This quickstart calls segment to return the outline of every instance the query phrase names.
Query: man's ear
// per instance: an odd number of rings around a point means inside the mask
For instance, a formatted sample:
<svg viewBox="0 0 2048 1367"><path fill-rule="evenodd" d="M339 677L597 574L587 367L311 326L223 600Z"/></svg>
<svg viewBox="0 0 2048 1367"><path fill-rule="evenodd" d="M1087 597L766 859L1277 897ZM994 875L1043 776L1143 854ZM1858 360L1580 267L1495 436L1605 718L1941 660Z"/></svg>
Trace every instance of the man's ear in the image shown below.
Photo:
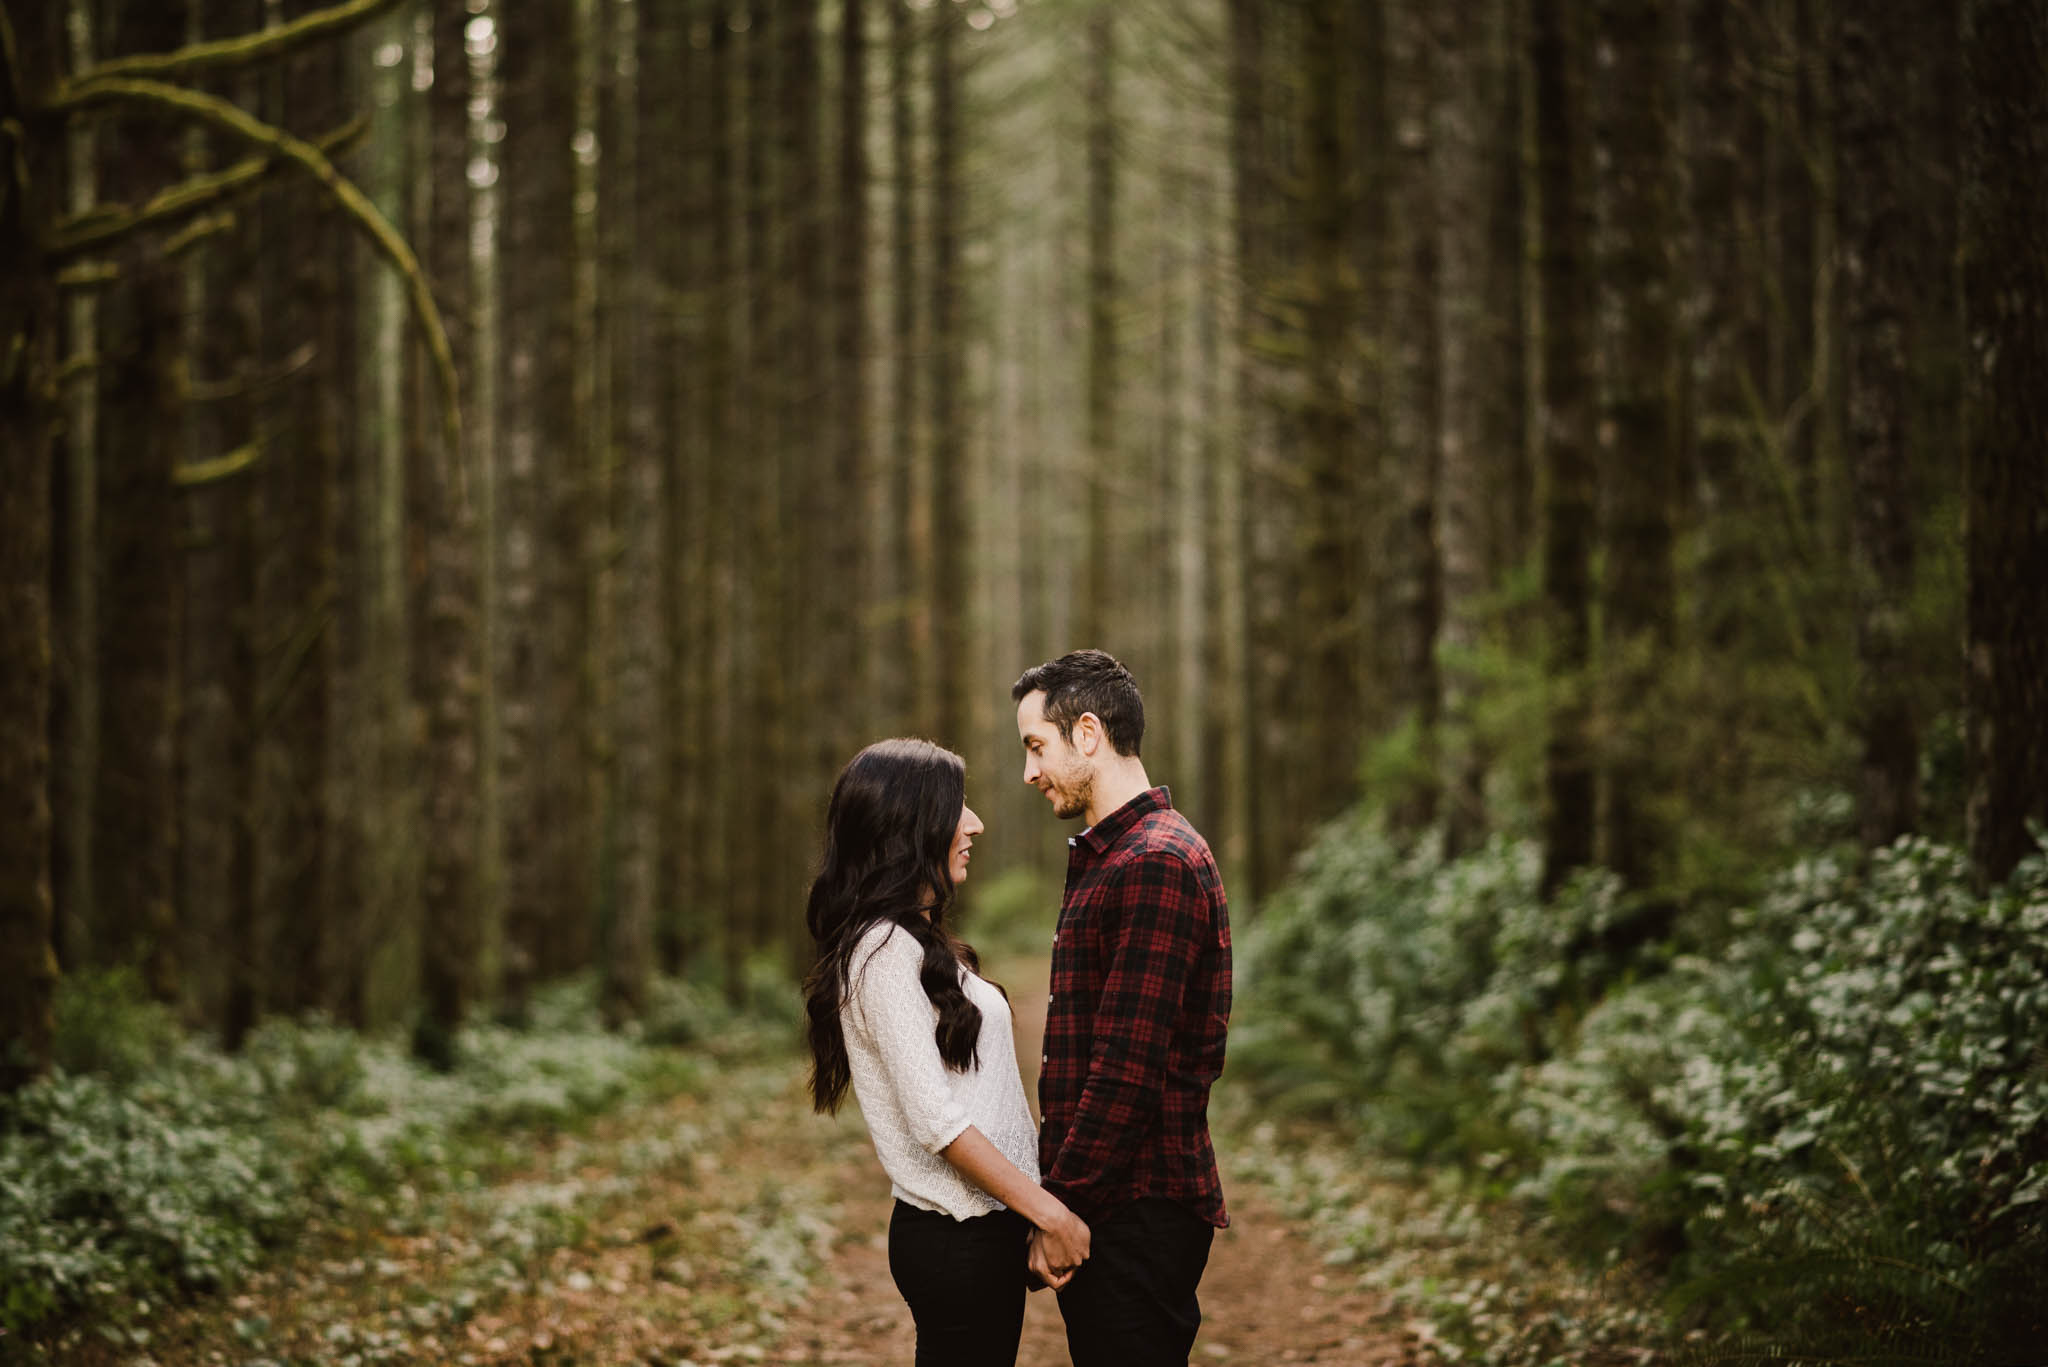
<svg viewBox="0 0 2048 1367"><path fill-rule="evenodd" d="M1083 755L1092 759L1106 736L1099 718L1093 712L1085 712L1074 722L1074 746Z"/></svg>

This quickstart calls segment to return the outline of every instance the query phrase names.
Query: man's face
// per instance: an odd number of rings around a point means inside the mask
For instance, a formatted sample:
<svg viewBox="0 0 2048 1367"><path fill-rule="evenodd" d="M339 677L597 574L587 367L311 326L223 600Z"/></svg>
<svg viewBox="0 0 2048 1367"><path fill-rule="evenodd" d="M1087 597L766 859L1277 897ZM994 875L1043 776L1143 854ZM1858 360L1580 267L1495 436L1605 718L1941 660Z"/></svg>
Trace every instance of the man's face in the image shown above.
<svg viewBox="0 0 2048 1367"><path fill-rule="evenodd" d="M1093 764L1043 714L1045 694L1041 689L1027 694L1019 703L1017 714L1019 736L1025 752L1023 780L1046 795L1060 820L1083 816L1092 797Z"/></svg>

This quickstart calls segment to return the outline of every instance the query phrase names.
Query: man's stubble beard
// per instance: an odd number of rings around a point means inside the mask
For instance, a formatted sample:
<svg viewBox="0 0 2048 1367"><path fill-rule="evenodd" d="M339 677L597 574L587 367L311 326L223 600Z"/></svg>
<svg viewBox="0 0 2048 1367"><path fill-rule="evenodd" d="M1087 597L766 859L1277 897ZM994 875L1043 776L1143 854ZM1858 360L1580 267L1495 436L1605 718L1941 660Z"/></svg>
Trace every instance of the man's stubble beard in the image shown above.
<svg viewBox="0 0 2048 1367"><path fill-rule="evenodd" d="M1061 795L1055 802L1055 816L1062 820L1081 818L1085 815L1093 795L1092 774L1078 764L1073 772L1075 776L1071 784L1059 784Z"/></svg>

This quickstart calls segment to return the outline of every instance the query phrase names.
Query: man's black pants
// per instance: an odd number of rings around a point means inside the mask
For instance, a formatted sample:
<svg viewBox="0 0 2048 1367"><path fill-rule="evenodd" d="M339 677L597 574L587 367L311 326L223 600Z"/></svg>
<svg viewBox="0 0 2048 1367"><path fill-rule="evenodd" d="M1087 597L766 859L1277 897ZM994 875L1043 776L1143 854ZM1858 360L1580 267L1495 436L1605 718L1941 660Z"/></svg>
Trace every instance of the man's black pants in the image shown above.
<svg viewBox="0 0 2048 1367"><path fill-rule="evenodd" d="M919 1209L898 1199L893 1210L888 1239L890 1271L916 1322L916 1367L1012 1367L1016 1359L1024 1314L1028 1222L1006 1209L959 1222L947 1214Z"/></svg>
<svg viewBox="0 0 2048 1367"><path fill-rule="evenodd" d="M1184 1206L1165 1198L1145 1197L1113 1209L1091 1224L1090 1257L1058 1293L1073 1367L1185 1367L1201 1321L1197 1290L1209 1253L1215 1229Z"/></svg>

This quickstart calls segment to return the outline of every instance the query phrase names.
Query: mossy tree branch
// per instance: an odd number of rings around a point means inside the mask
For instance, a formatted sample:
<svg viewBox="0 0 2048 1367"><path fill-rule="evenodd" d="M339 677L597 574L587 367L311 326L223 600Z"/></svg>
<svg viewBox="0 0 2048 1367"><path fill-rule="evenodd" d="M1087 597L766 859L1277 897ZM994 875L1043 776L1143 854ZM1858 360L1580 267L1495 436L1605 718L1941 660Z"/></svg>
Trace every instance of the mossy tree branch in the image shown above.
<svg viewBox="0 0 2048 1367"><path fill-rule="evenodd" d="M348 29L396 7L400 0L348 0L269 30L190 45L167 53L137 54L103 61L76 77L72 86L105 78L178 76L233 69L264 62ZM60 107L67 101L61 94L57 102Z"/></svg>
<svg viewBox="0 0 2048 1367"><path fill-rule="evenodd" d="M411 307L425 337L442 393L443 435L449 460L460 460L459 391L450 343L426 276L410 247L363 192L342 174L319 148L276 126L254 118L233 103L208 94L157 81L98 77L68 84L57 100L63 107L80 108L113 103L143 105L189 117L235 135L299 166L327 190L339 207L406 281Z"/></svg>
<svg viewBox="0 0 2048 1367"><path fill-rule="evenodd" d="M282 164L279 155L253 157L220 171L194 177L162 191L139 208L109 202L58 224L48 248L49 258L59 261L115 245L135 233L169 225L195 214L256 185ZM329 157L358 140L367 128L367 121L360 118L322 136L312 144Z"/></svg>

